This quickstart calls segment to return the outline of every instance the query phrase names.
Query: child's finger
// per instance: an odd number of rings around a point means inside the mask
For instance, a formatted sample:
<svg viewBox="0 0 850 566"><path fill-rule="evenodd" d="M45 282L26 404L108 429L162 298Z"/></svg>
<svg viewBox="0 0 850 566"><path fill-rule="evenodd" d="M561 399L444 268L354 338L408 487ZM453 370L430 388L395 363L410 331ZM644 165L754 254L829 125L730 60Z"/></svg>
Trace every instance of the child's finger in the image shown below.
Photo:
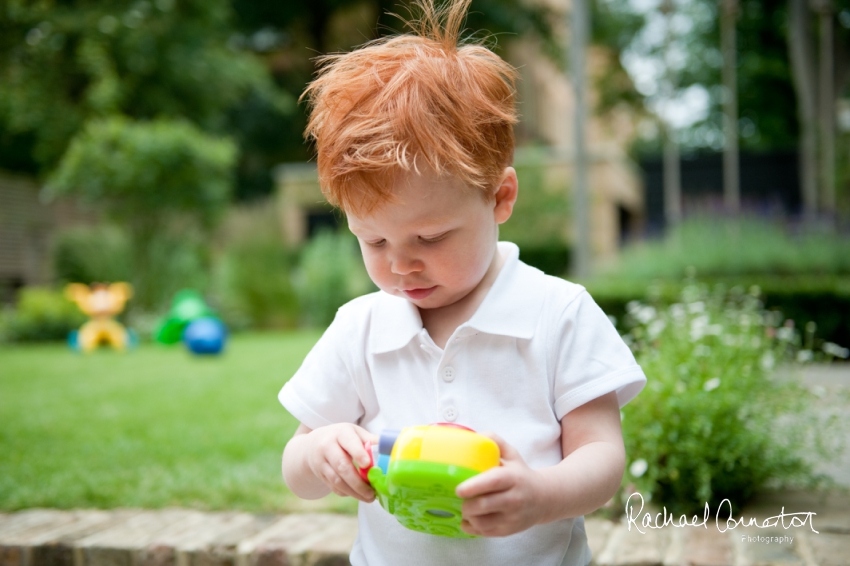
<svg viewBox="0 0 850 566"><path fill-rule="evenodd" d="M359 426L354 425L354 429L360 437L363 442L368 441L373 444L377 444L380 439L379 435L372 433L365 429Z"/></svg>
<svg viewBox="0 0 850 566"><path fill-rule="evenodd" d="M513 485L512 477L504 472L502 468L493 468L477 475L465 481L458 485L455 492L457 496L464 499L468 499L490 493L507 490Z"/></svg>
<svg viewBox="0 0 850 566"><path fill-rule="evenodd" d="M516 497L511 495L507 490L480 496L465 500L462 505L462 516L466 519L476 518L510 510L512 505L516 504Z"/></svg>
<svg viewBox="0 0 850 566"><path fill-rule="evenodd" d="M374 499L374 492L371 487L362 480L351 463L348 455L339 449L337 454L329 457L323 469L323 476L326 483L337 495L354 497L359 500L370 502Z"/></svg>
<svg viewBox="0 0 850 566"><path fill-rule="evenodd" d="M349 495L358 499L366 501L371 501L374 497L374 491L368 483L364 482L354 465L350 454L341 448L338 448L331 461L334 463L334 470L336 474L344 483L351 492Z"/></svg>
<svg viewBox="0 0 850 566"><path fill-rule="evenodd" d="M339 435L338 442L342 449L348 454L350 459L357 463L361 467L368 466L371 460L371 455L365 449L363 444L364 440L360 436L355 430L348 430Z"/></svg>

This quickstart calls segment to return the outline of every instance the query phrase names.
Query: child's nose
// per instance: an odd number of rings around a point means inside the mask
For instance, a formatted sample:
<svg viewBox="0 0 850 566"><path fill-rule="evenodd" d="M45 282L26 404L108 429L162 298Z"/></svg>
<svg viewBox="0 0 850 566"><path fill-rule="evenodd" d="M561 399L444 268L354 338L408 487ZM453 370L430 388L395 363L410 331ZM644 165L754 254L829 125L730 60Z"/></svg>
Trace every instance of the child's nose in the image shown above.
<svg viewBox="0 0 850 566"><path fill-rule="evenodd" d="M424 265L422 261L412 257L404 255L399 255L391 260L391 269L394 274L399 275L407 275L411 273L422 271Z"/></svg>

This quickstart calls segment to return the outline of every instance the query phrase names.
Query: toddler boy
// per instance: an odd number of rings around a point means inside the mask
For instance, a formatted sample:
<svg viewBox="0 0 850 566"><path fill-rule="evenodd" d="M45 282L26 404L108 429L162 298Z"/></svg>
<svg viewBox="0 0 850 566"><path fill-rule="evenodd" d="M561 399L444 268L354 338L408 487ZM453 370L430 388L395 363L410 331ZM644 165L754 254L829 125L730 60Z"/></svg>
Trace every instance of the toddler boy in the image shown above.
<svg viewBox="0 0 850 566"><path fill-rule="evenodd" d="M308 131L317 146L320 182L327 199L346 213L350 230L357 236L368 273L380 290L347 303L279 395L280 401L301 423L283 453L283 477L292 491L304 499L320 498L331 492L359 499L359 534L350 558L353 566L475 564L586 565L590 560L582 515L604 505L620 486L625 460L618 409L640 392L646 377L610 322L582 287L547 275L520 262L518 246L498 240L498 226L509 219L518 193L517 175L511 166L514 144L515 70L484 46L459 43L458 37L470 0L451 0L443 10L436 10L431 0L418 0L424 17L413 26L415 33L377 41L351 53L327 57L305 94L312 105ZM463 529L478 539L451 539L406 530L374 500L374 491L359 476L351 460L367 465L364 440L376 441L381 429L450 421L487 433L500 446L502 465L463 482L456 490L463 503Z"/></svg>

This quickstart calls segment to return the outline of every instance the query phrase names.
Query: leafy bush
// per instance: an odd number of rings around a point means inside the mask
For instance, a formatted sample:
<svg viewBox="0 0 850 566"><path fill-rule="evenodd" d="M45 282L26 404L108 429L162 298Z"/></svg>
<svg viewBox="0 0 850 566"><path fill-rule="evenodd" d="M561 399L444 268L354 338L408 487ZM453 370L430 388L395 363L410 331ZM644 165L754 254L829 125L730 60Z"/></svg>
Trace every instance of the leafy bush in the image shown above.
<svg viewBox="0 0 850 566"><path fill-rule="evenodd" d="M0 339L13 342L65 340L70 331L77 329L88 319L62 292L47 288L35 287L27 287L20 291L18 303L15 307L4 312L0 321Z"/></svg>
<svg viewBox="0 0 850 566"><path fill-rule="evenodd" d="M633 301L628 308L629 332L624 335L649 379L645 390L623 410L624 438L630 463L623 482L677 514L701 512L706 501L714 508L726 497L737 511L760 488L777 483L814 483L810 457L834 454L837 447L828 443L844 436L832 434L834 426L821 421L812 408L813 395L792 379L778 379L774 370L782 362L813 359L811 331L803 339L790 322L764 310L755 288L750 294L737 287L727 294L721 287L710 293L706 287L692 283L684 288L680 301L664 308Z"/></svg>
<svg viewBox="0 0 850 566"><path fill-rule="evenodd" d="M326 326L332 321L338 308L348 301L374 289L363 264L355 239L350 233L343 231L321 231L305 245L301 253L299 266L294 278L296 290L299 298L303 320L306 324L314 326Z"/></svg>
<svg viewBox="0 0 850 566"><path fill-rule="evenodd" d="M298 321L299 304L292 282L294 256L283 243L272 207L267 204L232 210L225 225L224 250L216 268L215 294L223 316L231 327L274 328L295 326Z"/></svg>
<svg viewBox="0 0 850 566"><path fill-rule="evenodd" d="M636 245L624 250L619 262L602 276L606 278L645 281L657 279L680 280L688 268L693 268L703 277L761 275L833 275L850 274L850 238L824 233L804 233L793 235L786 231L781 224L758 218L733 219L709 217L697 217L685 221L671 231L665 239Z"/></svg>
<svg viewBox="0 0 850 566"><path fill-rule="evenodd" d="M237 150L233 141L210 136L188 122L164 119L147 122L135 122L122 117L91 121L73 140L48 184L54 194L72 194L101 207L128 230L136 294L135 304L144 309L155 309L161 306L166 267L183 271L200 256L192 246L181 245L193 231L206 231L214 225L226 208L231 191ZM186 281L173 281L176 288L191 285Z"/></svg>
<svg viewBox="0 0 850 566"><path fill-rule="evenodd" d="M700 278L703 282L731 287L738 285L746 288L757 286L761 291L761 299L767 309L778 311L782 316L796 321L802 325L813 321L817 326L817 348L826 342L850 345L850 276L826 276L810 275L788 276L754 275L752 276ZM647 282L612 278L586 282L586 286L596 301L607 314L622 322L626 313L626 305L633 300L643 300L648 286ZM670 305L678 300L684 284L679 280L656 280L649 286L653 294L653 301Z"/></svg>
<svg viewBox="0 0 850 566"><path fill-rule="evenodd" d="M568 215L567 187L564 181L564 163L558 161L548 154L547 148L523 148L517 155L514 166L517 172L519 184L519 195L510 220L500 227L500 239L516 243L520 248L521 260L552 275L565 274L570 263L564 220Z"/></svg>
<svg viewBox="0 0 850 566"><path fill-rule="evenodd" d="M53 248L53 261L55 277L62 282L75 282L87 284L98 282L128 281L132 278L130 257L130 244L126 233L117 227L105 225L75 227L62 232L58 236Z"/></svg>

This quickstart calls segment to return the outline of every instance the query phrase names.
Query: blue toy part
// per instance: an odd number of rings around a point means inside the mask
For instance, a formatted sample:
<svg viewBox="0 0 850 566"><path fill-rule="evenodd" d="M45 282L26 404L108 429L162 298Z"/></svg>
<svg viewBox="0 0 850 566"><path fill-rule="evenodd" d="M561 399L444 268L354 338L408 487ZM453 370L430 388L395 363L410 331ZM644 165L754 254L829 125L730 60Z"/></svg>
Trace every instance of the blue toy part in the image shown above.
<svg viewBox="0 0 850 566"><path fill-rule="evenodd" d="M390 429L382 430L379 440L379 453L385 455L389 456L392 452L393 447L397 439L401 432L400 430Z"/></svg>
<svg viewBox="0 0 850 566"><path fill-rule="evenodd" d="M190 322L186 327L183 333L183 341L187 347L192 353L202 355L213 355L218 354L223 350L226 340L227 332L226 328L222 322L216 318L212 317L203 317Z"/></svg>
<svg viewBox="0 0 850 566"><path fill-rule="evenodd" d="M81 349L79 342L78 330L73 330L68 333L67 342L69 347L74 350L79 352Z"/></svg>
<svg viewBox="0 0 850 566"><path fill-rule="evenodd" d="M390 460L390 455L384 454L379 454L377 461L378 467L387 475L388 471Z"/></svg>
<svg viewBox="0 0 850 566"><path fill-rule="evenodd" d="M131 329L127 329L127 349L133 349L139 346L139 339L138 335L135 331Z"/></svg>

